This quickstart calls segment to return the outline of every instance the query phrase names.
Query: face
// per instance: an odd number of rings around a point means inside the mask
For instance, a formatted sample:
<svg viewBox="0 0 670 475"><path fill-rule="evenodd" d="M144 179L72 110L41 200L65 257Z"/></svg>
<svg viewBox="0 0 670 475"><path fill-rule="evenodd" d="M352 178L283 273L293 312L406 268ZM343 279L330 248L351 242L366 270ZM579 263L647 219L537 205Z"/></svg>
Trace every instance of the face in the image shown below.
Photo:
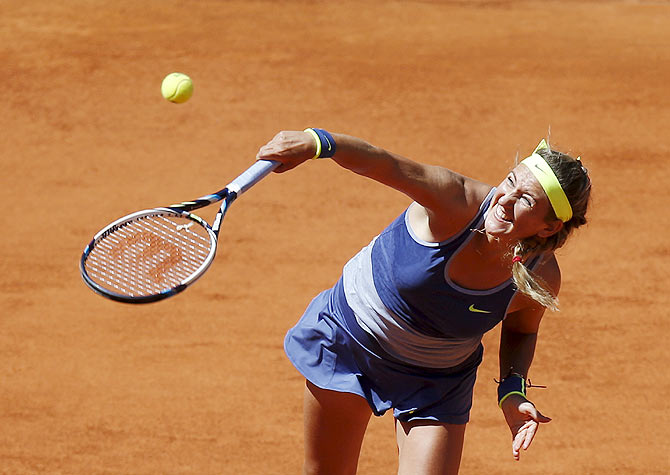
<svg viewBox="0 0 670 475"><path fill-rule="evenodd" d="M517 241L534 236L547 237L562 229L562 221L555 219L549 221L545 218L549 215L551 205L540 183L525 165L520 164L512 170L498 187L492 200L485 222L485 230L487 234L502 239Z"/></svg>

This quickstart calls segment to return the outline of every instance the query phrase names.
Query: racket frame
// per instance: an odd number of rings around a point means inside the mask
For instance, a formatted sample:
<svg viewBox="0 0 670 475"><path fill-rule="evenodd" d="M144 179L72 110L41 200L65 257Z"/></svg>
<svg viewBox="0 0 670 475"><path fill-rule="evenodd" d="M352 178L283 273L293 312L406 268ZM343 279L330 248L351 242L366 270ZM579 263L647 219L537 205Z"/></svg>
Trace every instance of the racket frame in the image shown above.
<svg viewBox="0 0 670 475"><path fill-rule="evenodd" d="M227 210L237 197L259 181L280 164L279 162L259 160L224 188L215 193L203 196L195 200L174 204L169 206L138 211L117 219L97 233L83 251L79 265L82 277L87 286L96 293L102 296L118 302L138 304L156 302L180 293L197 280L207 271L214 259L218 245L218 236L221 224ZM175 286L158 293L147 295L130 296L111 291L97 283L89 274L86 269L86 261L99 242L113 232L130 223L151 215L166 215L177 216L188 219L202 227L206 230L210 238L211 246L208 255L200 266L185 279ZM190 211L210 205L223 199L223 201L211 227L204 219L190 212Z"/></svg>
<svg viewBox="0 0 670 475"><path fill-rule="evenodd" d="M136 212L121 218L112 223L95 235L82 254L80 261L80 270L83 280L89 288L98 294L118 302L135 303L148 303L158 301L172 296L180 292L201 277L210 266L214 259L218 244L218 235L213 230L203 219L196 215L188 212L181 212L171 208L155 208ZM188 219L206 230L210 239L210 248L207 256L199 267L185 279L177 285L156 294L146 295L130 296L115 292L102 286L91 277L86 269L86 261L99 242L119 229L132 222L138 221L145 217L158 215L177 216Z"/></svg>

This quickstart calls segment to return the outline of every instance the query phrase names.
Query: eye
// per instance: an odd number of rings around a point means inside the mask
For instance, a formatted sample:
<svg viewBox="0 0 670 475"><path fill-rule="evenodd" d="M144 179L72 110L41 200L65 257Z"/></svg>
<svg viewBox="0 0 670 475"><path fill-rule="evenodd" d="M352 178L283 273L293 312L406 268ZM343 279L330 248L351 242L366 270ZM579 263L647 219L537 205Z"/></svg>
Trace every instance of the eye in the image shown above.
<svg viewBox="0 0 670 475"><path fill-rule="evenodd" d="M521 197L522 202L527 206L531 208L533 207L534 203L532 199L525 195Z"/></svg>

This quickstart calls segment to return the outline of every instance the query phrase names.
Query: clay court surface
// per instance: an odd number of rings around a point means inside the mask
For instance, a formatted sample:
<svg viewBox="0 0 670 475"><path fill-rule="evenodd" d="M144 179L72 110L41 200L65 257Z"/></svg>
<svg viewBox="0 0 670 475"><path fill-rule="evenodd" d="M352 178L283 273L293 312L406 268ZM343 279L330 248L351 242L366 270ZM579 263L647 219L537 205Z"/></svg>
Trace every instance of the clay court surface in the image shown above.
<svg viewBox="0 0 670 475"><path fill-rule="evenodd" d="M302 464L302 379L283 355L283 336L315 294L336 282L344 263L410 203L403 195L349 173L326 160L309 163L289 173L269 176L235 204L224 223L222 248L209 274L185 293L164 302L142 306L116 304L91 293L79 279L78 260L85 244L99 228L127 212L193 198L219 189L251 164L259 147L280 130L315 126L354 135L418 160L443 165L494 184L551 129L551 142L557 149L581 156L595 183L590 221L559 254L563 275L562 312L546 315L530 377L550 388L530 390L530 397L553 421L542 428L529 452L513 462L508 429L495 403L498 331L485 335L486 355L479 374L461 469L462 474L661 474L670 468L669 236L670 3L638 1L362 1L186 1L4 0L0 6L0 54L3 90L0 123L1 196L4 206L0 268L0 474L297 474ZM396 473L392 417L371 420L358 472L367 475ZM160 98L160 80L174 70L190 74L196 90L188 104L173 105Z"/></svg>

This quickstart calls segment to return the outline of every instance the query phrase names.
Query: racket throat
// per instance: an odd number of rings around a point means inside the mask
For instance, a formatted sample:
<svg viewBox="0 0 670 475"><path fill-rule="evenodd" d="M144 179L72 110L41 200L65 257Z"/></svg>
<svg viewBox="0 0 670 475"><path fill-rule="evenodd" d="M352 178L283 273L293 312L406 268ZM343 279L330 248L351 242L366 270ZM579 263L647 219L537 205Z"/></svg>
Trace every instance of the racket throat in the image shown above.
<svg viewBox="0 0 670 475"><path fill-rule="evenodd" d="M229 206L235 201L238 195L235 191L226 190L226 195L219 211L217 214L211 227L213 232L218 236L219 231L224 217L226 213Z"/></svg>

